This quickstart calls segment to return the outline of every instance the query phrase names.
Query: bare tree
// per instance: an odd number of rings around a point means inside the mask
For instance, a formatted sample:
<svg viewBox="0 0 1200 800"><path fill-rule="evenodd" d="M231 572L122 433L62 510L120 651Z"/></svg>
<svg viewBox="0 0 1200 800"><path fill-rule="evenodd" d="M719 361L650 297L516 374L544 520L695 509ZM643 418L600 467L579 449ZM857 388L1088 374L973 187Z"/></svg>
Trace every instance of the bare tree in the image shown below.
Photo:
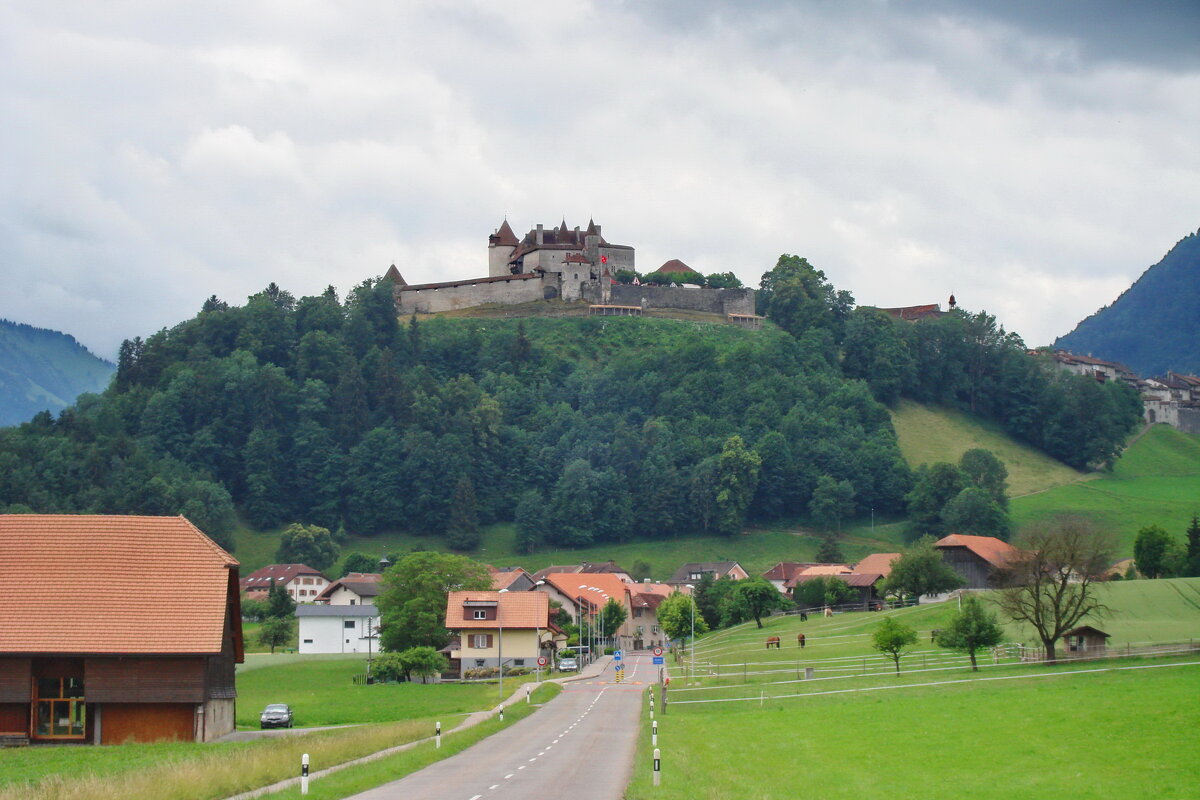
<svg viewBox="0 0 1200 800"><path fill-rule="evenodd" d="M1029 623L1035 630L1045 648L1047 661L1054 662L1056 658L1055 645L1063 634L1089 615L1102 614L1108 610L1097 598L1095 582L1111 562L1113 547L1111 537L1100 531L1088 520L1077 517L1059 517L1028 529L1017 543L1019 552L999 574L1003 582L998 602L1002 610L1014 621Z"/></svg>

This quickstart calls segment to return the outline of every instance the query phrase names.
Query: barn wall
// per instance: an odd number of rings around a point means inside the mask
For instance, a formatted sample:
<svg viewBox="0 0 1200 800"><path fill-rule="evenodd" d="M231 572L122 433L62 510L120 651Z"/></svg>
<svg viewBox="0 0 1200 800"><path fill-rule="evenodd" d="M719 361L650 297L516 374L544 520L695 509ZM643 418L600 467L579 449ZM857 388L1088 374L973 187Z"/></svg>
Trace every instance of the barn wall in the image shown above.
<svg viewBox="0 0 1200 800"><path fill-rule="evenodd" d="M966 583L964 588L973 589L988 588L991 571L991 565L964 547L940 547L940 551L944 562L952 568Z"/></svg>
<svg viewBox="0 0 1200 800"><path fill-rule="evenodd" d="M29 703L31 699L31 658L0 658L0 703Z"/></svg>
<svg viewBox="0 0 1200 800"><path fill-rule="evenodd" d="M107 703L148 703L203 702L205 698L205 659L201 657L182 658L87 658L85 664L85 695L89 701Z"/></svg>
<svg viewBox="0 0 1200 800"><path fill-rule="evenodd" d="M30 707L29 702L23 703L0 703L0 732L7 733L24 733L28 731Z"/></svg>
<svg viewBox="0 0 1200 800"><path fill-rule="evenodd" d="M193 741L195 737L195 705L186 703L147 703L143 704L105 703L102 709L102 744L119 744L127 742L184 741Z"/></svg>
<svg viewBox="0 0 1200 800"><path fill-rule="evenodd" d="M233 732L235 728L235 701L231 699L214 699L204 703L204 729L197 738L198 741L211 741L217 738Z"/></svg>

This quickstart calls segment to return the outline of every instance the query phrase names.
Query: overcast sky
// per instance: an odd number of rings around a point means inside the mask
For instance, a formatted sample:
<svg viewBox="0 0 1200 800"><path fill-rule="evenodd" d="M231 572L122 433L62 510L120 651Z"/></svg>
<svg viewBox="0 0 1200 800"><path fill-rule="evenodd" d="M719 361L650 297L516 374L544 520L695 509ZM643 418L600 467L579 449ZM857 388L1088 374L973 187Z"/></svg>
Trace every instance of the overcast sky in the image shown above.
<svg viewBox="0 0 1200 800"><path fill-rule="evenodd" d="M804 255L862 304L887 306L942 302L953 292L965 308L990 311L1031 345L1046 344L1116 296L1200 221L1200 1L1174 2L794 2L683 0L668 2L396 2L113 1L6 3L0 17L0 317L66 331L107 358L121 341L190 318L210 293L237 304L273 280L300 297L333 284L341 292L395 263L411 283L487 275L486 238L506 215L520 235L537 223L583 225L593 216L611 242L634 245L643 272L676 257L705 273L731 269L752 286L782 252Z"/></svg>

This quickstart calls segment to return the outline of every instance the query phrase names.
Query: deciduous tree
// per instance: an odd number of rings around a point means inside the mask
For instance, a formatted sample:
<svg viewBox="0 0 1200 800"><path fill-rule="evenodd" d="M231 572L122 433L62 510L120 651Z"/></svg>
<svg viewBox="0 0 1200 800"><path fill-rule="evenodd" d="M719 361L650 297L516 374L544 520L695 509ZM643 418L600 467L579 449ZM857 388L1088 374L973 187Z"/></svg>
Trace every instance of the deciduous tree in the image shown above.
<svg viewBox="0 0 1200 800"><path fill-rule="evenodd" d="M449 592L460 590L489 590L493 584L485 566L464 556L423 551L409 554L400 559L385 572L377 602L381 615L381 644L386 651L397 652L416 646L429 646L439 649L447 643L448 635L445 625L446 600Z"/></svg>
<svg viewBox="0 0 1200 800"><path fill-rule="evenodd" d="M763 628L761 618L777 608L781 608L784 604L784 598L769 581L761 577L752 577L737 582L734 595L738 601L744 605L755 621L758 628Z"/></svg>
<svg viewBox="0 0 1200 800"><path fill-rule="evenodd" d="M661 629L669 640L679 640L688 637L693 629L694 619L694 629L697 634L705 632L709 629L704 618L696 608L692 597L680 592L676 592L664 599L657 610L657 616Z"/></svg>
<svg viewBox="0 0 1200 800"><path fill-rule="evenodd" d="M270 648L270 652L274 654L275 648L289 644L292 640L293 624L293 619L289 617L283 617L273 616L266 619L263 623L259 633L259 639L260 643Z"/></svg>
<svg viewBox="0 0 1200 800"><path fill-rule="evenodd" d="M1038 524L1023 534L1018 541L1019 555L1012 559L1001 573L1003 585L999 595L1000 608L1011 620L1027 623L1034 628L1045 649L1047 661L1056 661L1056 644L1063 634L1089 615L1099 615L1107 610L1097 597L1095 582L1105 571L1111 562L1113 549L1111 538L1084 518L1065 516Z"/></svg>
<svg viewBox="0 0 1200 800"><path fill-rule="evenodd" d="M1004 638L1004 633L995 615L984 608L980 600L973 595L967 595L962 601L962 608L952 619L948 627L941 629L935 637L935 641L939 646L968 653L973 671L978 671L976 656L977 651L1000 644Z"/></svg>
<svg viewBox="0 0 1200 800"><path fill-rule="evenodd" d="M917 642L917 634L915 630L889 616L884 618L875 628L872 634L872 648L886 655L894 661L895 669L898 675L900 659L905 655L908 648Z"/></svg>
<svg viewBox="0 0 1200 800"><path fill-rule="evenodd" d="M294 523L285 528L281 535L280 542L275 556L279 563L291 563L304 564L318 570L325 570L336 562L338 555L338 548L329 530L319 526Z"/></svg>
<svg viewBox="0 0 1200 800"><path fill-rule="evenodd" d="M1147 578L1155 579L1163 576L1168 573L1172 540L1168 532L1158 525L1150 525L1140 529L1134 542L1134 557L1138 570Z"/></svg>
<svg viewBox="0 0 1200 800"><path fill-rule="evenodd" d="M935 546L933 537L924 537L915 543L891 565L891 571L881 586L885 595L901 597L910 596L918 599L924 595L938 594L956 589L963 585L963 581L954 570L945 563Z"/></svg>

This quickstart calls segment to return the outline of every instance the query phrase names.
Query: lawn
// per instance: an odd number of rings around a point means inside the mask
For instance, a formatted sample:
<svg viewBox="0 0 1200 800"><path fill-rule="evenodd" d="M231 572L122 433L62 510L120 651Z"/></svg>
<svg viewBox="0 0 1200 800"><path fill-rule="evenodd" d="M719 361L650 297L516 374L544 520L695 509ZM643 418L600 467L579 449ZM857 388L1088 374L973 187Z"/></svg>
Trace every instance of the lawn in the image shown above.
<svg viewBox="0 0 1200 800"><path fill-rule="evenodd" d="M996 425L959 411L902 400L890 413L902 453L910 466L938 462L956 462L966 450L981 448L992 451L1008 468L1009 495L1017 496L1081 480L1086 476L1031 447L1017 442Z"/></svg>
<svg viewBox="0 0 1200 800"><path fill-rule="evenodd" d="M625 796L632 799L782 800L799 796L828 798L909 797L940 799L1130 798L1134 797L1193 798L1200 773L1200 739L1187 733L1200 727L1200 709L1195 700L1200 681L1200 665L1069 674L1081 665L1034 669L1018 679L764 701L671 707L659 718L659 746L662 756L662 787L652 788L648 723L643 724L634 779ZM1029 677L1034 672L1053 672L1053 677Z"/></svg>
<svg viewBox="0 0 1200 800"><path fill-rule="evenodd" d="M1118 557L1131 557L1137 530L1153 523L1161 526L1182 542L1191 515L1200 511L1200 438L1179 432L1164 425L1156 425L1128 448L1111 471L1092 480L1054 488L1044 492L1014 499L1011 506L1014 522L1020 526L1060 514L1074 514L1090 518L1117 537Z"/></svg>
<svg viewBox="0 0 1200 800"><path fill-rule="evenodd" d="M289 703L293 708L296 724L303 727L373 722L387 722L421 717L442 716L448 718L492 707L501 700L497 683L464 683L426 684L414 683L357 685L352 682L353 675L365 673L365 657L337 657L325 659L288 660L271 666L239 670L237 681L238 690L237 723L240 727L258 728L258 715L268 703ZM524 678L506 678L504 688L506 695L532 676Z"/></svg>

